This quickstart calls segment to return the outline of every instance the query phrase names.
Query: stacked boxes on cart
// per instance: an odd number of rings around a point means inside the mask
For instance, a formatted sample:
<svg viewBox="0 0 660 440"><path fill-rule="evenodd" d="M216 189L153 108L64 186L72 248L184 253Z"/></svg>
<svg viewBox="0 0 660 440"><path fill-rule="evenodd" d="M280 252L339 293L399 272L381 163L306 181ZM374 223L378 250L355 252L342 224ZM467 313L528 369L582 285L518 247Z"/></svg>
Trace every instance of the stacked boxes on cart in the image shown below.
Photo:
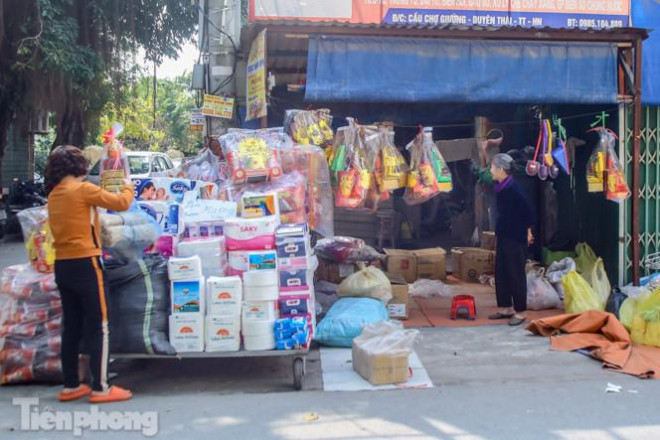
<svg viewBox="0 0 660 440"><path fill-rule="evenodd" d="M225 351L239 351L242 345L245 350L291 349L307 345L312 337L315 324L313 281L316 259L312 256L308 224L279 225L279 216L273 215L254 217L254 210L244 211L248 218L231 216L213 221L184 223L176 228L181 233L173 235L174 248L168 266L171 288L170 342L178 352ZM199 204L224 202L198 200Z"/></svg>

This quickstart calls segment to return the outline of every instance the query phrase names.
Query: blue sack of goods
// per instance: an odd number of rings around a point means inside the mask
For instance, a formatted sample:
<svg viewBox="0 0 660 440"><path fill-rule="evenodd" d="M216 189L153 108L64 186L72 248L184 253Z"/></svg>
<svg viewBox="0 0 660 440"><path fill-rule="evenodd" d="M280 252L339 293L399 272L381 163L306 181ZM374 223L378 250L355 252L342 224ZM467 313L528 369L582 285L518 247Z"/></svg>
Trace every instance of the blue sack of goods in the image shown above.
<svg viewBox="0 0 660 440"><path fill-rule="evenodd" d="M334 303L323 320L318 324L316 334L313 338L323 345L337 347L344 347L348 348L352 347L353 339L360 335L364 326L389 319L388 312L385 305L382 301L370 298L355 298L349 297L340 299Z"/></svg>

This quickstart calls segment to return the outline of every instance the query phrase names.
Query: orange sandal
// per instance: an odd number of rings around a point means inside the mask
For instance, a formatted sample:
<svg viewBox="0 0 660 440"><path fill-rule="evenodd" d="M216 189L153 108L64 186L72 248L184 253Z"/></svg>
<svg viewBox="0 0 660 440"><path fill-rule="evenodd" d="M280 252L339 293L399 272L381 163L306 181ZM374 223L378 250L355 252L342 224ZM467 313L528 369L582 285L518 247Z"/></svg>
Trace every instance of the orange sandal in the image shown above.
<svg viewBox="0 0 660 440"><path fill-rule="evenodd" d="M58 395L58 400L61 402L68 402L80 399L91 394L92 390L88 385L81 384L75 391L67 392L61 391Z"/></svg>
<svg viewBox="0 0 660 440"><path fill-rule="evenodd" d="M107 393L101 394L92 394L89 399L89 403L107 403L123 401L131 399L132 395L131 391L123 389L119 387L115 386L111 386Z"/></svg>

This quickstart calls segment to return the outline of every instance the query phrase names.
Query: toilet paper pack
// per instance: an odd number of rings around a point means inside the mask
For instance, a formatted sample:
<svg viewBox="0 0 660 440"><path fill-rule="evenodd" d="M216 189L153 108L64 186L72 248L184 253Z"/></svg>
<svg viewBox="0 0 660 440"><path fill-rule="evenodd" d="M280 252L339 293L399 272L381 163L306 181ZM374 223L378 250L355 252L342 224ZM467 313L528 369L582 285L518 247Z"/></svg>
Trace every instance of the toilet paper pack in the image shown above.
<svg viewBox="0 0 660 440"><path fill-rule="evenodd" d="M250 321L273 321L277 318L276 301L247 301L243 303L242 312L242 321L244 326Z"/></svg>
<svg viewBox="0 0 660 440"><path fill-rule="evenodd" d="M225 317L240 317L243 294L243 286L240 277L234 276L232 277L211 277L207 279L207 285L206 289L207 295L207 306L208 314Z"/></svg>
<svg viewBox="0 0 660 440"><path fill-rule="evenodd" d="M186 352L200 352L204 351L204 318L202 314L198 313L170 315L169 319L169 325L170 343L179 353Z"/></svg>
<svg viewBox="0 0 660 440"><path fill-rule="evenodd" d="M270 216L259 218L231 218L225 220L224 229L224 233L227 239L227 249L230 251L249 251L270 250L275 249L275 235L277 227L279 223L279 218L275 216Z"/></svg>
<svg viewBox="0 0 660 440"><path fill-rule="evenodd" d="M177 250L178 257L197 256L201 259L201 268L204 276L225 276L227 269L227 263L225 247L225 237L212 237L201 239L185 239L178 243Z"/></svg>
<svg viewBox="0 0 660 440"><path fill-rule="evenodd" d="M207 316L205 324L206 350L208 352L239 351L240 347L240 332L241 324L240 315L235 317Z"/></svg>
<svg viewBox="0 0 660 440"><path fill-rule="evenodd" d="M271 251L250 251L247 256L248 258L248 271L265 270L273 270L277 269L277 252L273 250Z"/></svg>
<svg viewBox="0 0 660 440"><path fill-rule="evenodd" d="M195 279L202 276L202 262L199 256L195 255L186 255L178 257L173 257L168 260L168 275L170 280L175 281L173 280Z"/></svg>
<svg viewBox="0 0 660 440"><path fill-rule="evenodd" d="M171 294L172 314L186 314L199 313L203 314L205 311L205 279L202 277L192 280L179 280L171 281Z"/></svg>

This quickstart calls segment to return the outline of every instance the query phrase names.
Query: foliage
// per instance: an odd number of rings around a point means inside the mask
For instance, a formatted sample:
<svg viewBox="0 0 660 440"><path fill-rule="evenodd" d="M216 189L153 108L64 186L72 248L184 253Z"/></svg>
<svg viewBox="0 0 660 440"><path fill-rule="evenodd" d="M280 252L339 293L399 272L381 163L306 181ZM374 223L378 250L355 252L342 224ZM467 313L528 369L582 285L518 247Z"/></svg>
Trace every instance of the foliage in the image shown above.
<svg viewBox="0 0 660 440"><path fill-rule="evenodd" d="M47 134L40 134L35 136L35 144L34 167L35 173L45 177L45 171L47 159L56 136L54 127L51 127Z"/></svg>
<svg viewBox="0 0 660 440"><path fill-rule="evenodd" d="M127 83L136 75L134 55L139 47L144 48L147 58L158 63L165 57L175 56L184 42L190 39L197 21L198 7L196 3L185 0L0 0L0 162L4 153L9 125L18 112L25 113L36 110L47 110L54 113L57 127L55 144L84 145L87 139L98 134L98 116L110 100L120 103Z"/></svg>
<svg viewBox="0 0 660 440"><path fill-rule="evenodd" d="M164 152L170 149L175 149L187 154L191 154L199 150L202 145L201 135L189 131L190 111L195 105L194 95L189 90L191 75L189 74L172 79L158 79L156 87L156 113L154 122L153 99L153 77L142 77L134 84L126 88L119 104L115 102L109 102L103 111L100 119L101 127L108 127L114 122L119 122L125 127L122 136L125 146L135 151L159 151ZM101 142L101 136L96 141Z"/></svg>

